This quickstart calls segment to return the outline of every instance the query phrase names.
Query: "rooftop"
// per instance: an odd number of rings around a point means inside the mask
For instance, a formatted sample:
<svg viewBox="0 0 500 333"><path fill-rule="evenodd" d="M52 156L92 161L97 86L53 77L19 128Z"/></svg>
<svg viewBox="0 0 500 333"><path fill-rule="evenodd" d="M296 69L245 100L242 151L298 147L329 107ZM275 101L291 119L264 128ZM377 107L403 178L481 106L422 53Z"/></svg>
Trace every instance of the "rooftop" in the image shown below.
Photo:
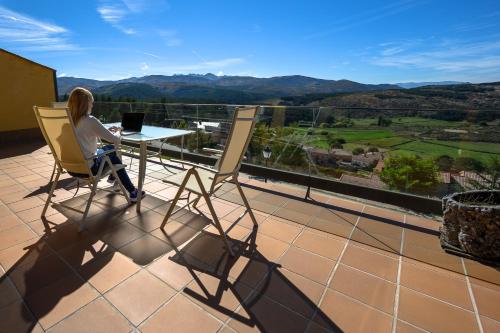
<svg viewBox="0 0 500 333"><path fill-rule="evenodd" d="M47 194L47 183L52 171L53 160L47 147L31 147L20 145L2 151L0 160L0 332L48 331L53 332L78 332L85 328L94 332L249 332L253 331L276 332L499 332L500 325L500 272L488 266L446 253L440 248L438 234L439 222L405 212L313 191L311 200L302 200L305 190L285 184L268 183L242 176L243 187L260 224L254 231L247 217L231 230L232 244L238 249L236 258L228 257L203 204L198 210L178 212L162 232L159 226L176 189L160 181L168 172L159 164L149 164L145 188L150 195L144 200L140 215L118 195L99 192L83 232L77 232L75 211L55 206L49 209L47 221L41 221L40 214ZM244 211L232 184L226 184L214 202L218 214L226 227ZM82 188L76 195L72 179L66 178L56 193L54 199L78 210L83 205L86 193ZM137 177L136 162L130 172Z"/></svg>

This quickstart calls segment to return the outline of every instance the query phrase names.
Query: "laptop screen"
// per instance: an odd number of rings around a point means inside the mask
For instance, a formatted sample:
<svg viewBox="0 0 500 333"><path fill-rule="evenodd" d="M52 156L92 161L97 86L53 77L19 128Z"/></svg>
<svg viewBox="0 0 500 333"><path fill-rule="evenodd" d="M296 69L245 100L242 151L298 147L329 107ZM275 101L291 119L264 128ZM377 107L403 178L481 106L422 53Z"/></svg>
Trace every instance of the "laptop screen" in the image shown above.
<svg viewBox="0 0 500 333"><path fill-rule="evenodd" d="M129 112L123 114L121 126L122 127L124 131L137 132L141 132L143 124L145 114L144 113L134 112Z"/></svg>

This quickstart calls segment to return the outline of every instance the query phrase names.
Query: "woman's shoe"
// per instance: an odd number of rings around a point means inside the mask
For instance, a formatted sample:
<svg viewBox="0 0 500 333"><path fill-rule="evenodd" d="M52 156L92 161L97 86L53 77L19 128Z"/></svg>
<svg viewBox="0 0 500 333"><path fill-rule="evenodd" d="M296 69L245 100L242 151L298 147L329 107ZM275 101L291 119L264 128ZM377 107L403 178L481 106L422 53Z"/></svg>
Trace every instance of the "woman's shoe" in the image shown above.
<svg viewBox="0 0 500 333"><path fill-rule="evenodd" d="M135 190L134 191L130 193L130 200L135 203L136 201L137 203L138 195L138 191L137 189ZM141 199L145 197L146 195L145 191L142 191L142 194Z"/></svg>

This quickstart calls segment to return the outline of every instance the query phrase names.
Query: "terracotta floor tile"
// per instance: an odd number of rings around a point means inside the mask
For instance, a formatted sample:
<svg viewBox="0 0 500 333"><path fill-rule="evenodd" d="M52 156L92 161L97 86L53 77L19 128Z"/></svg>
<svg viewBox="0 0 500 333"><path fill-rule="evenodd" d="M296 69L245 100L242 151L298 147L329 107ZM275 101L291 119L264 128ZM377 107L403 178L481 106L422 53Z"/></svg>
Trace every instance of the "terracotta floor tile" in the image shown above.
<svg viewBox="0 0 500 333"><path fill-rule="evenodd" d="M132 259L135 263L139 265L144 266L149 264L156 259L171 251L172 247L164 242L153 236L147 234L131 242L124 246L119 249L119 252Z"/></svg>
<svg viewBox="0 0 500 333"><path fill-rule="evenodd" d="M497 290L491 288L487 288L483 285L479 285L475 283L472 283L472 287L473 293L475 298L479 313L480 314L496 320L500 322L500 292Z"/></svg>
<svg viewBox="0 0 500 333"><path fill-rule="evenodd" d="M18 225L2 231L0 231L0 251L8 248L15 245L37 237L37 235L26 226L24 224Z"/></svg>
<svg viewBox="0 0 500 333"><path fill-rule="evenodd" d="M482 325L484 333L495 333L500 332L500 322L498 321L493 320L487 317L481 316L480 318Z"/></svg>
<svg viewBox="0 0 500 333"><path fill-rule="evenodd" d="M122 333L130 332L133 328L123 316L119 313L103 298L99 298L90 303L53 327L49 332L58 333L70 332L77 333L91 332L98 333L106 333L111 332Z"/></svg>
<svg viewBox="0 0 500 333"><path fill-rule="evenodd" d="M159 228L153 231L151 234L152 235L163 241L167 244L171 246L179 247L186 242L195 236L199 233L201 229L196 229L192 228L185 224L177 222L172 220L167 223L163 229Z"/></svg>
<svg viewBox="0 0 500 333"><path fill-rule="evenodd" d="M43 258L49 255L54 253L47 245L44 241L36 238L32 239L27 241L16 245L4 250L0 251L0 263L4 268L4 269L8 270L15 265L19 266L24 265Z"/></svg>
<svg viewBox="0 0 500 333"><path fill-rule="evenodd" d="M280 262L283 268L287 269L324 285L326 284L335 264L335 261L321 257L295 247L293 245L281 259Z"/></svg>
<svg viewBox="0 0 500 333"><path fill-rule="evenodd" d="M347 200L336 197L330 197L328 201L328 204L347 209L353 211L360 212L365 204L358 202L350 200Z"/></svg>
<svg viewBox="0 0 500 333"><path fill-rule="evenodd" d="M478 332L477 322L473 313L453 306L432 298L420 293L411 290L405 287L401 287L400 294L398 314L398 318L428 331L435 332Z"/></svg>
<svg viewBox="0 0 500 333"><path fill-rule="evenodd" d="M122 313L135 325L138 325L175 294L174 290L146 271L142 270L134 275L107 293L105 297Z"/></svg>
<svg viewBox="0 0 500 333"><path fill-rule="evenodd" d="M137 228L126 222L119 224L112 228L105 234L98 238L105 243L110 245L115 248L119 248L145 235L143 231Z"/></svg>
<svg viewBox="0 0 500 333"><path fill-rule="evenodd" d="M153 210L149 210L127 221L131 224L137 227L146 232L149 232L160 227L161 223L163 222L164 216L158 213Z"/></svg>
<svg viewBox="0 0 500 333"><path fill-rule="evenodd" d="M439 236L432 234L430 234L419 231L410 230L406 229L404 235L404 242L405 244L421 246L430 250L438 251L442 251L441 244L440 246Z"/></svg>
<svg viewBox="0 0 500 333"><path fill-rule="evenodd" d="M426 331L410 324L402 321L400 320L398 320L396 324L396 332L399 333L425 333Z"/></svg>
<svg viewBox="0 0 500 333"><path fill-rule="evenodd" d="M21 300L13 302L6 306L0 308L0 318L3 320L0 320L0 332L42 332L37 326L37 321L26 307Z"/></svg>
<svg viewBox="0 0 500 333"><path fill-rule="evenodd" d="M389 314L393 315L393 308L396 289L396 285L387 281L361 271L348 267L350 266L340 265L334 275L329 287Z"/></svg>
<svg viewBox="0 0 500 333"><path fill-rule="evenodd" d="M228 237L237 240L243 240L247 238L251 232L251 230L247 228L237 225L233 226L230 231L229 228L231 227L231 223L230 223L226 221L222 220L220 221L223 231L227 233ZM218 230L215 226L211 225L204 229L205 232L209 232L213 234L220 235L220 234ZM229 230L229 232L226 231Z"/></svg>
<svg viewBox="0 0 500 333"><path fill-rule="evenodd" d="M288 223L275 219L269 218L259 226L259 233L266 235L285 242L290 243L295 239L302 229L296 224Z"/></svg>
<svg viewBox="0 0 500 333"><path fill-rule="evenodd" d="M308 323L307 319L287 309L278 303L266 297L262 297L258 294L250 296L248 303L235 314L228 325L238 332L276 332L283 333L304 332Z"/></svg>
<svg viewBox="0 0 500 333"><path fill-rule="evenodd" d="M181 295L177 295L174 299L163 307L139 328L143 333L158 332L164 332L166 327L173 332L216 332L222 324L219 322Z"/></svg>
<svg viewBox="0 0 500 333"><path fill-rule="evenodd" d="M346 243L336 239L325 237L315 233L307 231L305 231L294 241L293 245L314 253L336 260L340 255Z"/></svg>
<svg viewBox="0 0 500 333"><path fill-rule="evenodd" d="M175 289L179 291L183 289L187 284L191 282L194 278L187 267L177 263L170 259L167 254L150 265L146 268L152 273L169 285Z"/></svg>
<svg viewBox="0 0 500 333"><path fill-rule="evenodd" d="M318 283L283 268L278 268L279 272L284 275L283 279L288 280L287 283L297 289L307 297L312 303L317 304L319 301L324 290L324 286Z"/></svg>
<svg viewBox="0 0 500 333"><path fill-rule="evenodd" d="M232 278L236 280L236 283L242 283L252 288L256 288L265 277L270 274L272 270L276 268L274 263L263 261L253 258L239 257L236 261L231 267L228 274Z"/></svg>
<svg viewBox="0 0 500 333"><path fill-rule="evenodd" d="M403 261L401 271L401 285L425 294L472 311L473 310L466 282L464 279L458 279L453 277L448 274L425 268L423 265L412 264Z"/></svg>
<svg viewBox="0 0 500 333"><path fill-rule="evenodd" d="M404 219L404 215L402 213L392 210L376 207L370 206L366 206L363 212L365 214L371 215L394 221L403 223Z"/></svg>
<svg viewBox="0 0 500 333"><path fill-rule="evenodd" d="M41 214L43 210L44 206L43 205L31 208L18 212L17 215L19 218L25 222L32 222L36 220L41 218ZM49 217L57 213L58 213L58 211L50 206L49 206L45 215L47 217ZM74 216L76 215L71 215Z"/></svg>
<svg viewBox="0 0 500 333"><path fill-rule="evenodd" d="M401 226L397 225L393 225L388 223L379 221L374 219L369 219L362 216L355 228L360 230L371 235L379 235L385 238L392 238L398 240L402 239L402 230Z"/></svg>
<svg viewBox="0 0 500 333"><path fill-rule="evenodd" d="M13 214L2 217L0 217L0 232L7 229L23 224L23 222L15 215Z"/></svg>
<svg viewBox="0 0 500 333"><path fill-rule="evenodd" d="M36 197L27 197L29 198L25 198L21 201L15 202L8 205L8 206L12 211L17 213L18 212L28 209L43 205L46 203L42 200Z"/></svg>
<svg viewBox="0 0 500 333"><path fill-rule="evenodd" d="M232 212L236 207L233 205L224 202L219 200L212 200L212 204L216 213L219 218L222 218ZM202 205L201 204L198 208L208 216L211 216L210 210L206 204Z"/></svg>
<svg viewBox="0 0 500 333"><path fill-rule="evenodd" d="M339 237L348 238L351 234L354 228L354 224L348 222L336 217L331 219L319 218L315 217L308 225L308 227L314 229L334 235Z"/></svg>
<svg viewBox="0 0 500 333"><path fill-rule="evenodd" d="M242 206L239 207L224 217L224 220L226 220L230 222L234 222L235 221L245 212L246 208ZM253 222L252 222L248 212L247 212L237 224L248 228L252 228L253 226ZM253 211L255 217L258 223L259 224L263 222L268 216L267 214L258 213L257 211Z"/></svg>
<svg viewBox="0 0 500 333"><path fill-rule="evenodd" d="M325 287L320 284L284 269L274 269L256 289L256 294L252 297L268 297L305 317L310 319L314 313L316 305Z"/></svg>
<svg viewBox="0 0 500 333"><path fill-rule="evenodd" d="M80 275L100 292L103 294L138 271L141 268L135 264L128 258L118 252L117 252L98 258L87 263L78 270Z"/></svg>
<svg viewBox="0 0 500 333"><path fill-rule="evenodd" d="M403 261L411 262L416 261L447 270L458 273L464 274L462 263L459 257L451 255L446 253L442 250L438 251L431 250L423 247L411 244L404 244L403 251Z"/></svg>
<svg viewBox="0 0 500 333"><path fill-rule="evenodd" d="M431 230L438 231L439 231L439 227L443 224L442 223L435 220L429 219L423 217L412 215L406 214L405 223L408 224Z"/></svg>
<svg viewBox="0 0 500 333"><path fill-rule="evenodd" d="M238 306L248 297L252 289L243 284L234 284L226 279L219 279L206 274L199 274L199 280L194 280L183 290L183 294L211 314L221 320L224 321L228 319L230 314L235 311Z"/></svg>
<svg viewBox="0 0 500 333"><path fill-rule="evenodd" d="M287 243L269 237L258 233L256 240L256 246L257 246L256 250L269 261L274 261L278 260L278 258L282 256L289 246Z"/></svg>
<svg viewBox="0 0 500 333"><path fill-rule="evenodd" d="M396 256L400 254L401 243L401 239L393 238L378 234L366 232L367 231L356 228L351 236L351 240L357 243L361 246L363 245L373 250L382 254Z"/></svg>
<svg viewBox="0 0 500 333"><path fill-rule="evenodd" d="M390 332L392 325L392 317L384 313L369 307L342 294L332 290L328 290L318 312L314 318L316 323L333 331L352 332Z"/></svg>
<svg viewBox="0 0 500 333"><path fill-rule="evenodd" d="M41 259L11 268L9 272L9 277L16 286L19 292L23 297L35 293L42 288L68 276L74 275L67 265L54 255L50 255Z"/></svg>
<svg viewBox="0 0 500 333"><path fill-rule="evenodd" d="M58 251L59 254L65 262L75 269L77 270L87 265L91 262L97 260L110 254L115 250L110 246L97 239L89 239L91 240L82 241Z"/></svg>
<svg viewBox="0 0 500 333"><path fill-rule="evenodd" d="M398 260L360 247L353 244L349 244L341 260L341 263L364 271L395 283L397 278L398 264Z"/></svg>
<svg viewBox="0 0 500 333"><path fill-rule="evenodd" d="M281 208L275 212L272 213L272 215L277 217L291 221L296 223L300 225L305 225L309 224L309 223L315 214L316 213L312 211L310 215L307 210L300 211L294 210L291 209L286 206L282 208Z"/></svg>
<svg viewBox="0 0 500 333"><path fill-rule="evenodd" d="M318 212L316 218L323 219L329 221L334 221L343 222L351 224L355 224L360 216L360 212L357 210L353 210L342 208L338 208L334 207L330 208L322 207Z"/></svg>
<svg viewBox="0 0 500 333"><path fill-rule="evenodd" d="M20 297L17 292L16 289L13 284L7 276L2 276L4 275L4 271L0 266L0 308L1 308L15 301L20 299Z"/></svg>
<svg viewBox="0 0 500 333"><path fill-rule="evenodd" d="M478 262L466 259L463 259L465 265L467 270L467 274L471 277L487 282L498 285L500 286L500 271L492 267L484 265Z"/></svg>
<svg viewBox="0 0 500 333"><path fill-rule="evenodd" d="M26 301L29 307L38 319L43 328L47 329L83 306L89 303L94 299L98 297L98 293L86 283L82 280L73 275L66 278L62 279L41 289L37 292L26 297Z"/></svg>

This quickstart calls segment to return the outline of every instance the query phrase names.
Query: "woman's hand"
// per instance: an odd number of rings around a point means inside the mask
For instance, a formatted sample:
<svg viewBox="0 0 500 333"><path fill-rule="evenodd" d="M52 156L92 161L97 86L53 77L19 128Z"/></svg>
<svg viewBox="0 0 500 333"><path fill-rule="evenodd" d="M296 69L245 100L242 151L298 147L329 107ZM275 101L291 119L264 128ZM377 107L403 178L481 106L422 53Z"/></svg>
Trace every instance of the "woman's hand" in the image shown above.
<svg viewBox="0 0 500 333"><path fill-rule="evenodd" d="M113 126L107 129L109 130L109 131L113 133L123 130L122 129L121 127Z"/></svg>

